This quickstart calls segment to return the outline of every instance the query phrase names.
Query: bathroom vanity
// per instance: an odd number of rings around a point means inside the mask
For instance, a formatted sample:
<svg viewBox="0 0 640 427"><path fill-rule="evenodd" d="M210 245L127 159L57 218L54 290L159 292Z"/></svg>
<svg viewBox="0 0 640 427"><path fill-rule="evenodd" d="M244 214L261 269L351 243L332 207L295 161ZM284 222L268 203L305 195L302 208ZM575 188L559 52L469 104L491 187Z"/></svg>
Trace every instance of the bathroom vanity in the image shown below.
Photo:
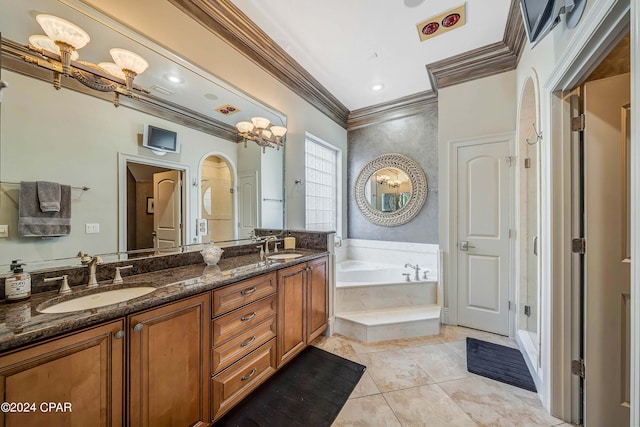
<svg viewBox="0 0 640 427"><path fill-rule="evenodd" d="M154 286L156 290L146 295L113 305L68 313L42 314L39 310L57 300L55 292L36 293L30 301L19 304L0 304L0 314L6 321L0 326L0 385L5 400L12 405L2 410L3 426L40 426L44 425L161 426L208 425L219 418L303 349L328 327L328 255L326 251L300 249L301 257L265 266L256 262L256 255L244 255L221 260L218 269L197 264L125 277L123 287Z"/></svg>

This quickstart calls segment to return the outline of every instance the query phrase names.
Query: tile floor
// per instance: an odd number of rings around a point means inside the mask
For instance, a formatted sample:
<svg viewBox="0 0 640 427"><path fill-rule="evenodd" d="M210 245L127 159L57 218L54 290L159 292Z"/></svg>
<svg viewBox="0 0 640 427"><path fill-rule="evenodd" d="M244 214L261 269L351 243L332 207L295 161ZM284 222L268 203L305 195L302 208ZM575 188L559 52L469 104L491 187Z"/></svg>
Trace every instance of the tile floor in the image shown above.
<svg viewBox="0 0 640 427"><path fill-rule="evenodd" d="M319 337L312 345L367 366L367 370L334 422L333 427L353 426L454 427L479 426L560 426L569 427L561 420L550 416L542 406L536 394L531 392L469 373L466 369L465 340L468 336L515 347L515 342L508 338L466 328L442 325L440 335L436 336L368 343L362 342L337 334L330 337Z"/></svg>

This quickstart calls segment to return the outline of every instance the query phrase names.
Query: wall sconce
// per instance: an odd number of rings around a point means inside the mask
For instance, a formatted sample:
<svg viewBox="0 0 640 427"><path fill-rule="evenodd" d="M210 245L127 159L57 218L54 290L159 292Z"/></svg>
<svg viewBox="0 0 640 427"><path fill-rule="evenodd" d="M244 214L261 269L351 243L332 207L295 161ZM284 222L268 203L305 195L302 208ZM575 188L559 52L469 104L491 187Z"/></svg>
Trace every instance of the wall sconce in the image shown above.
<svg viewBox="0 0 640 427"><path fill-rule="evenodd" d="M288 130L283 126L271 125L268 119L260 117L252 117L251 122L245 121L237 122L236 127L240 136L244 141L244 143L246 149L248 140L254 141L258 146L262 147L263 153L265 153L267 147L273 148L274 146L279 151L280 146L284 146L285 141L283 137Z"/></svg>
<svg viewBox="0 0 640 427"><path fill-rule="evenodd" d="M53 84L56 89L61 89L61 74L75 79L84 85L93 89L104 92L114 92L114 105L118 107L120 94L130 97L135 97L132 91L134 78L148 68L148 63L140 56L124 49L115 48L110 50L114 63L101 63L97 65L86 62L76 62L79 57L77 50L87 45L90 40L89 36L84 30L72 23L56 16L42 14L35 16L46 35L33 35L29 37L29 49L40 54L45 58L23 58L28 62L34 63L41 67L51 70L54 74ZM139 87L134 88L145 93L150 93L146 89ZM123 88L120 80L125 83Z"/></svg>

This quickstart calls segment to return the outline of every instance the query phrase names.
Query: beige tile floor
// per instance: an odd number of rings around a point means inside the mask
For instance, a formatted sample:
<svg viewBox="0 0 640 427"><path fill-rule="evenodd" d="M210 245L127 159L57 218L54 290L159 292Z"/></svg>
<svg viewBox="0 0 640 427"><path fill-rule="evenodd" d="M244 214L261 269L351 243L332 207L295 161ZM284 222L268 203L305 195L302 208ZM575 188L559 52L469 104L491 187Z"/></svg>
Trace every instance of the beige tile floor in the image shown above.
<svg viewBox="0 0 640 427"><path fill-rule="evenodd" d="M515 347L515 342L508 338L466 328L443 325L439 336L395 340L373 343L365 343L337 334L330 337L319 337L313 345L356 362L366 365L367 369L335 421L333 427L359 426L448 427L483 426L544 426L571 426L558 419L550 416L542 406L537 394L470 373L466 371L465 340L468 336Z"/></svg>

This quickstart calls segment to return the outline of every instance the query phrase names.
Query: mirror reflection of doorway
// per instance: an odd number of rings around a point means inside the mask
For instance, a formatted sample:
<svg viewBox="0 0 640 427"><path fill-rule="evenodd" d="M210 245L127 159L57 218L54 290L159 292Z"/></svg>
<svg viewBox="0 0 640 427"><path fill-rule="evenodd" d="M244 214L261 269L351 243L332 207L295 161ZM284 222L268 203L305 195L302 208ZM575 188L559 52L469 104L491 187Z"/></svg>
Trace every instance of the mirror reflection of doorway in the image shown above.
<svg viewBox="0 0 640 427"><path fill-rule="evenodd" d="M219 156L210 155L203 161L200 174L201 202L201 212L200 216L207 224L206 233L202 235L202 242L206 243L214 241L225 241L235 239L234 212L234 185L229 165L226 160Z"/></svg>
<svg viewBox="0 0 640 427"><path fill-rule="evenodd" d="M163 248L173 248L181 245L184 239L182 235L183 211L180 183L183 172L170 168L127 161L126 180L126 232L127 251L142 251L149 248L149 252L141 252L142 256Z"/></svg>

